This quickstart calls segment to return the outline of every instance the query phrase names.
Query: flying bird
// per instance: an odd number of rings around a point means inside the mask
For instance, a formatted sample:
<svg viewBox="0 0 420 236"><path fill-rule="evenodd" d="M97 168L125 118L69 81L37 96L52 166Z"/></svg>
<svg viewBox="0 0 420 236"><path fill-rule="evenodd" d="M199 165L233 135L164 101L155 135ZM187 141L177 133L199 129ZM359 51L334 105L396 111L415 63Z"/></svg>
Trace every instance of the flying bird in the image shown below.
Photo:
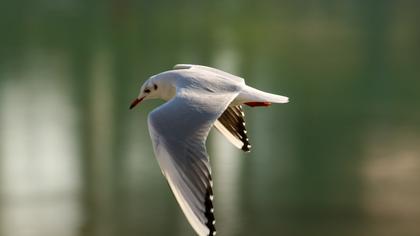
<svg viewBox="0 0 420 236"><path fill-rule="evenodd" d="M289 101L288 97L273 94L261 91L246 85L244 79L226 72L210 67L186 64L178 64L171 70L150 77L141 87L139 95L130 105L130 110L144 100L153 99L163 99L167 102L153 110L148 116L148 126L156 158L163 174L166 178L173 193L188 221L197 234L201 236L216 235L213 201L213 186L210 163L205 144L209 132L213 126L218 130L236 147L246 152L250 151L251 146L248 139L244 119L243 104L253 107L260 106L268 106L272 103L285 103Z"/></svg>

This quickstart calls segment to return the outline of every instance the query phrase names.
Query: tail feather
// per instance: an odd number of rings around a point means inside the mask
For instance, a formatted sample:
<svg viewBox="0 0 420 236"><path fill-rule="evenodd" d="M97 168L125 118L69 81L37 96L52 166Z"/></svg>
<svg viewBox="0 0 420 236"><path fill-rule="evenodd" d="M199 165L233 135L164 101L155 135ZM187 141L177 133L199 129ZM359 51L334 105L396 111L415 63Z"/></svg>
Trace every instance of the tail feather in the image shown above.
<svg viewBox="0 0 420 236"><path fill-rule="evenodd" d="M269 93L253 88L249 86L246 86L241 92L238 96L237 98L244 103L251 102L261 102L280 103L288 103L290 98L283 96Z"/></svg>

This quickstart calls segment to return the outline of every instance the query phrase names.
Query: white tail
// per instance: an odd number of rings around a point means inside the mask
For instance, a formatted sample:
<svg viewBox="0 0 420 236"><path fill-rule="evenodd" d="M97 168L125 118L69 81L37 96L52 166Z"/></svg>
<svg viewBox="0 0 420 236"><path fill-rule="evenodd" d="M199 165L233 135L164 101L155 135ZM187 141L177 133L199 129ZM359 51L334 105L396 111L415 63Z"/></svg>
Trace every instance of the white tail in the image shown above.
<svg viewBox="0 0 420 236"><path fill-rule="evenodd" d="M288 103L290 98L283 96L269 93L258 90L249 86L246 86L240 93L235 100L243 103L250 102L260 102L281 103Z"/></svg>

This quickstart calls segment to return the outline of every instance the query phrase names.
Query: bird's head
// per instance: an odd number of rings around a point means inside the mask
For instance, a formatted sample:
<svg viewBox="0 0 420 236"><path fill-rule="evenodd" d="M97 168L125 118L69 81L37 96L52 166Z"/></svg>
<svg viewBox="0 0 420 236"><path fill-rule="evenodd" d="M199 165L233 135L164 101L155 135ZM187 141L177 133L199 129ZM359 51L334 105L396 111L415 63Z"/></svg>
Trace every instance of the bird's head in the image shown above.
<svg viewBox="0 0 420 236"><path fill-rule="evenodd" d="M130 106L130 109L134 108L134 107L142 101L144 100L151 99L160 98L160 90L159 81L155 79L153 77L145 81L145 82L141 87L138 97L133 100Z"/></svg>

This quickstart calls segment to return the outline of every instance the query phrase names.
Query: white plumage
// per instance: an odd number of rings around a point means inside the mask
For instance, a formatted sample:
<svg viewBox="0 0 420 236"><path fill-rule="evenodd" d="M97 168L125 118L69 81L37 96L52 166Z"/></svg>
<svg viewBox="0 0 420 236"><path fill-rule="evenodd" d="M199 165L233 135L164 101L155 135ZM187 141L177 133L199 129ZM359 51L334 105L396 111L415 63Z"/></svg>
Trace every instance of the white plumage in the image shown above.
<svg viewBox="0 0 420 236"><path fill-rule="evenodd" d="M168 182L179 204L187 219L199 236L216 235L213 202L213 197L211 169L205 143L210 130L214 125L234 146L248 152L250 147L246 133L244 115L241 105L246 104L250 106L267 106L271 103L285 103L289 101L287 97L267 93L247 86L242 78L217 69L203 66L183 64L178 64L172 70L153 76L144 83L138 96L133 102L130 109L143 100L159 98L169 101L150 112L148 119L148 124L155 154L162 171Z"/></svg>

